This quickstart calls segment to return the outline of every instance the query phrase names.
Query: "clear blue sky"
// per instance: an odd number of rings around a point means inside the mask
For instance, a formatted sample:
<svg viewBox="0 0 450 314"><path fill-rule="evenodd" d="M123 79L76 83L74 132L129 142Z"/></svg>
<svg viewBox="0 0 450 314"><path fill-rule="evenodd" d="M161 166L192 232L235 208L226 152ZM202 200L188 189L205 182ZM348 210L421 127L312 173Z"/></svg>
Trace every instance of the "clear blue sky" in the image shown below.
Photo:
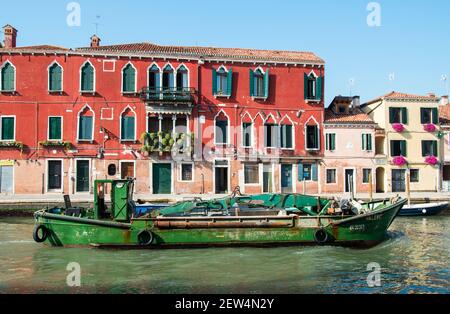
<svg viewBox="0 0 450 314"><path fill-rule="evenodd" d="M18 45L51 44L69 47L88 46L90 37L95 31L94 23L99 22L99 34L104 44L148 41L161 44L188 45L208 45L222 47L234 47L312 51L327 61L326 94L328 104L337 94L348 95L351 89L353 95L361 95L363 101L393 90L421 94L433 91L439 95L448 93L441 78L446 73L450 78L450 0L377 0L381 7L381 27L369 27L367 21L369 0L347 0L343 1L329 0L229 0L225 1L205 0L130 0L126 1L108 0L77 0L81 7L81 27L69 27L66 22L68 0L16 0L1 2L0 23L14 25L19 31ZM349 79L354 79L354 86L350 89ZM391 73L395 73L395 80L388 79Z"/></svg>

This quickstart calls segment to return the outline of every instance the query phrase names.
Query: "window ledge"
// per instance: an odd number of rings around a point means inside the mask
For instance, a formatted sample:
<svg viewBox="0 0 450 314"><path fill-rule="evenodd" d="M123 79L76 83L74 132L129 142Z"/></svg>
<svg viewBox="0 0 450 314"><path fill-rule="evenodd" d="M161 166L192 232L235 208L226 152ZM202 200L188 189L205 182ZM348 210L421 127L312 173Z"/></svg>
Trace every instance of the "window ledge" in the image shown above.
<svg viewBox="0 0 450 314"><path fill-rule="evenodd" d="M134 139L129 140L125 139L121 139L120 142L121 143L136 144L137 144L138 141Z"/></svg>
<svg viewBox="0 0 450 314"><path fill-rule="evenodd" d="M262 96L252 96L252 100L261 100L266 101L268 97Z"/></svg>
<svg viewBox="0 0 450 314"><path fill-rule="evenodd" d="M319 99L306 99L304 100L308 103L319 103L323 100Z"/></svg>
<svg viewBox="0 0 450 314"><path fill-rule="evenodd" d="M231 97L231 95L223 94L214 94L214 97L217 98L225 98L230 99Z"/></svg>
<svg viewBox="0 0 450 314"><path fill-rule="evenodd" d="M94 142L94 140L83 140L79 139L78 138L77 143L84 144L93 144Z"/></svg>
<svg viewBox="0 0 450 314"><path fill-rule="evenodd" d="M62 90L57 90L59 91L55 90L48 90L48 94L62 94L65 92Z"/></svg>
<svg viewBox="0 0 450 314"><path fill-rule="evenodd" d="M306 151L311 151L315 152L320 151L320 148L306 148Z"/></svg>
<svg viewBox="0 0 450 314"><path fill-rule="evenodd" d="M132 91L128 92L122 91L122 95L135 95L139 92L135 91Z"/></svg>
<svg viewBox="0 0 450 314"><path fill-rule="evenodd" d="M0 93L3 94L10 94L14 95L18 92L15 90L0 90Z"/></svg>
<svg viewBox="0 0 450 314"><path fill-rule="evenodd" d="M80 94L90 94L95 95L96 93L96 91L80 91Z"/></svg>

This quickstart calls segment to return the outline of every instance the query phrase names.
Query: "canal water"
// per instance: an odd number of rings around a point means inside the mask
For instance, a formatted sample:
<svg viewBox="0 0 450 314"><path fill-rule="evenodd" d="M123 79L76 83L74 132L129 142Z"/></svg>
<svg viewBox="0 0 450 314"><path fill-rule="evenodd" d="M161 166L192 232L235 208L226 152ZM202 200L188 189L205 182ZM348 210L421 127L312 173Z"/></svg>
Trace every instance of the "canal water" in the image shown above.
<svg viewBox="0 0 450 314"><path fill-rule="evenodd" d="M389 239L375 248L363 250L335 247L300 247L257 249L241 248L139 251L114 251L91 249L73 249L51 248L34 243L31 237L33 219L0 218L0 293L288 293L450 293L450 216L429 218L397 218L389 232ZM81 288L71 288L66 285L67 265L72 262L80 263L81 269ZM381 267L381 287L368 288L367 279L370 272L367 268L368 263L378 263Z"/></svg>

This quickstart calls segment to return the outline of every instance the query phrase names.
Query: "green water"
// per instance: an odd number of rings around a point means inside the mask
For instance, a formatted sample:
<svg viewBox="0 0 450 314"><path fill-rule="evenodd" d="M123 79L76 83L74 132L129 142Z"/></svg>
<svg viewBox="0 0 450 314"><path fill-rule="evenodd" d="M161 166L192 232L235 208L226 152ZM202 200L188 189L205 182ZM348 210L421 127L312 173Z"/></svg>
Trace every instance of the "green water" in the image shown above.
<svg viewBox="0 0 450 314"><path fill-rule="evenodd" d="M299 247L260 249L237 248L184 250L131 251L108 251L92 249L71 249L51 248L34 243L31 238L33 219L0 219L0 292L19 293L210 293L449 293L450 216L423 219L419 218L398 218L390 229L388 241L370 250L357 250L335 247ZM66 284L67 264L75 261L81 265L81 288L69 288ZM371 261L381 265L381 287L369 288L366 279L368 275L367 266Z"/></svg>

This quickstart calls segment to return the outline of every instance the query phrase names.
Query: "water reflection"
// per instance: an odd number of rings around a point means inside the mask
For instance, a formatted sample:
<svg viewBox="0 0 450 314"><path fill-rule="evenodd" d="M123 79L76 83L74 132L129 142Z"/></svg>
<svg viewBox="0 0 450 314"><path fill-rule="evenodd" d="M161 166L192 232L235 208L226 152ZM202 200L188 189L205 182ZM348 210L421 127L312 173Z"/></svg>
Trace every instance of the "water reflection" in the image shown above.
<svg viewBox="0 0 450 314"><path fill-rule="evenodd" d="M437 217L425 220L404 218L396 220L389 233L389 239L377 247L367 250L357 250L335 247L300 247L259 249L237 248L215 249L146 251L109 251L93 249L72 249L50 248L33 243L30 238L33 221L5 219L0 221L0 291L14 292L103 293L290 293L449 293L449 237L447 231L450 226L450 217ZM75 289L66 287L66 265L71 262L78 262L82 268L82 289ZM368 273L365 267L372 262L378 262L382 268L382 286L378 288L368 288L366 281Z"/></svg>

